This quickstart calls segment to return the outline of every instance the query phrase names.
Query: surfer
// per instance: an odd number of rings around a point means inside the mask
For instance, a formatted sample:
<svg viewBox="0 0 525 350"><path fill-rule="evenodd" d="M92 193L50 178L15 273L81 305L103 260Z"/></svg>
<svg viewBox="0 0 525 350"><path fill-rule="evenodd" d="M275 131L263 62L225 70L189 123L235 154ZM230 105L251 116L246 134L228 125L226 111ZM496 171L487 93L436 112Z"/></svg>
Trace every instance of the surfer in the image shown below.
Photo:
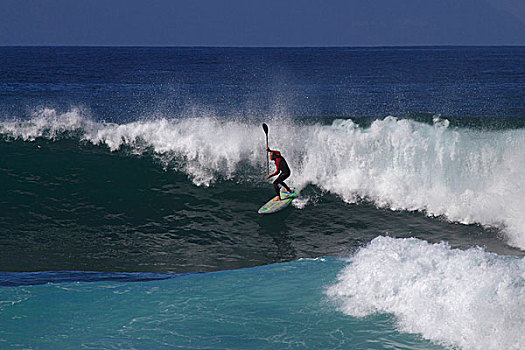
<svg viewBox="0 0 525 350"><path fill-rule="evenodd" d="M267 178L270 178L276 175L280 172L280 174L277 178L273 183L277 196L274 200L281 200L279 184L280 184L285 188L287 193L294 193L283 181L290 176L291 172L289 167L286 161L279 151L275 150L271 150L268 146L265 151L270 152L270 159L274 161L276 166L276 171L272 174L267 175Z"/></svg>

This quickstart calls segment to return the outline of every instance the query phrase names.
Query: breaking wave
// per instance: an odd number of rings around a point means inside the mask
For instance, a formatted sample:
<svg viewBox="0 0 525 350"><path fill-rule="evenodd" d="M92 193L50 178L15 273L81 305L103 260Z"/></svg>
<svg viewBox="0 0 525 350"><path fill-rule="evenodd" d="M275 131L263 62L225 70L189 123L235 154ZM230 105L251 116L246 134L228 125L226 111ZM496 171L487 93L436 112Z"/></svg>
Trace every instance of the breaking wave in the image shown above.
<svg viewBox="0 0 525 350"><path fill-rule="evenodd" d="M525 217L521 214L525 209L525 188L522 181L525 176L525 129L513 129L489 131L450 127L448 121L437 118L430 124L390 116L373 121L370 126L362 127L350 119L338 119L327 125L282 119L266 121L270 128L270 146L281 150L292 168L292 182L299 190L310 184L338 195L346 202L355 202L363 199L393 210L422 211L431 216L441 216L451 221L466 224L478 224L502 229L509 244L525 249ZM266 165L265 136L258 121L236 118L209 117L141 120L123 124L105 123L92 120L77 108L61 114L52 109L42 109L26 121L12 120L0 122L0 131L5 142L15 139L30 141L40 138L55 140L66 137L78 137L80 141L106 147L113 152L127 147L137 154L149 152L162 161L167 169L185 172L196 185L208 186L222 178L240 180L260 178L257 168L262 172Z"/></svg>

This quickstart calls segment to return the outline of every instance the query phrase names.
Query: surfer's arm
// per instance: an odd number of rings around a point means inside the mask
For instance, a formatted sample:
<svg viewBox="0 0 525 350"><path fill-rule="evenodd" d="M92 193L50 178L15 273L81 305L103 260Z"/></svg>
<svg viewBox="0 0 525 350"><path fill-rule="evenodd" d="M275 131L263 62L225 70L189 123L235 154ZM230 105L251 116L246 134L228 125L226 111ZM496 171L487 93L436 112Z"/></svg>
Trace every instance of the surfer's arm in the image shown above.
<svg viewBox="0 0 525 350"><path fill-rule="evenodd" d="M276 162L276 171L272 174L267 175L267 178L270 178L276 175L281 171L279 166Z"/></svg>
<svg viewBox="0 0 525 350"><path fill-rule="evenodd" d="M273 174L271 174L267 175L267 178L270 178L278 174L280 171L278 168Z"/></svg>

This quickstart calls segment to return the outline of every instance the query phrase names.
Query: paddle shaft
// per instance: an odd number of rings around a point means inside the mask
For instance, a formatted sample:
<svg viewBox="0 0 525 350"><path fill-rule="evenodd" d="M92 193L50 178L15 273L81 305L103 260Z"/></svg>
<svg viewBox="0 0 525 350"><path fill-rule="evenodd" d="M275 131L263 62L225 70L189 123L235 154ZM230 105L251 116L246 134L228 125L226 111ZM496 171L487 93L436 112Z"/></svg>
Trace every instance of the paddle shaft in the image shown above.
<svg viewBox="0 0 525 350"><path fill-rule="evenodd" d="M263 128L263 129L266 135L266 148L270 147L269 146L268 139L268 126L264 123L262 124ZM266 160L268 161L266 163L267 167L267 172L265 173L269 174L269 157L268 152L266 152L267 154Z"/></svg>

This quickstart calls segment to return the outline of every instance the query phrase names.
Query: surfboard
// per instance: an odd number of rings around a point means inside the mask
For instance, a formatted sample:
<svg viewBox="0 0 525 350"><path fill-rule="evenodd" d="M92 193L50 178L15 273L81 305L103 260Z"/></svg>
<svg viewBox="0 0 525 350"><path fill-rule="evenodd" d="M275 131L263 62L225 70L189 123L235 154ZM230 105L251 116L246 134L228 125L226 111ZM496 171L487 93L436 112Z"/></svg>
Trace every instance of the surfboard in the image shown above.
<svg viewBox="0 0 525 350"><path fill-rule="evenodd" d="M259 214L268 214L275 213L282 210L288 206L293 200L293 199L297 197L295 192L290 194L286 193L281 188L281 200L279 201L272 200L278 196L274 197L260 208L258 211Z"/></svg>

